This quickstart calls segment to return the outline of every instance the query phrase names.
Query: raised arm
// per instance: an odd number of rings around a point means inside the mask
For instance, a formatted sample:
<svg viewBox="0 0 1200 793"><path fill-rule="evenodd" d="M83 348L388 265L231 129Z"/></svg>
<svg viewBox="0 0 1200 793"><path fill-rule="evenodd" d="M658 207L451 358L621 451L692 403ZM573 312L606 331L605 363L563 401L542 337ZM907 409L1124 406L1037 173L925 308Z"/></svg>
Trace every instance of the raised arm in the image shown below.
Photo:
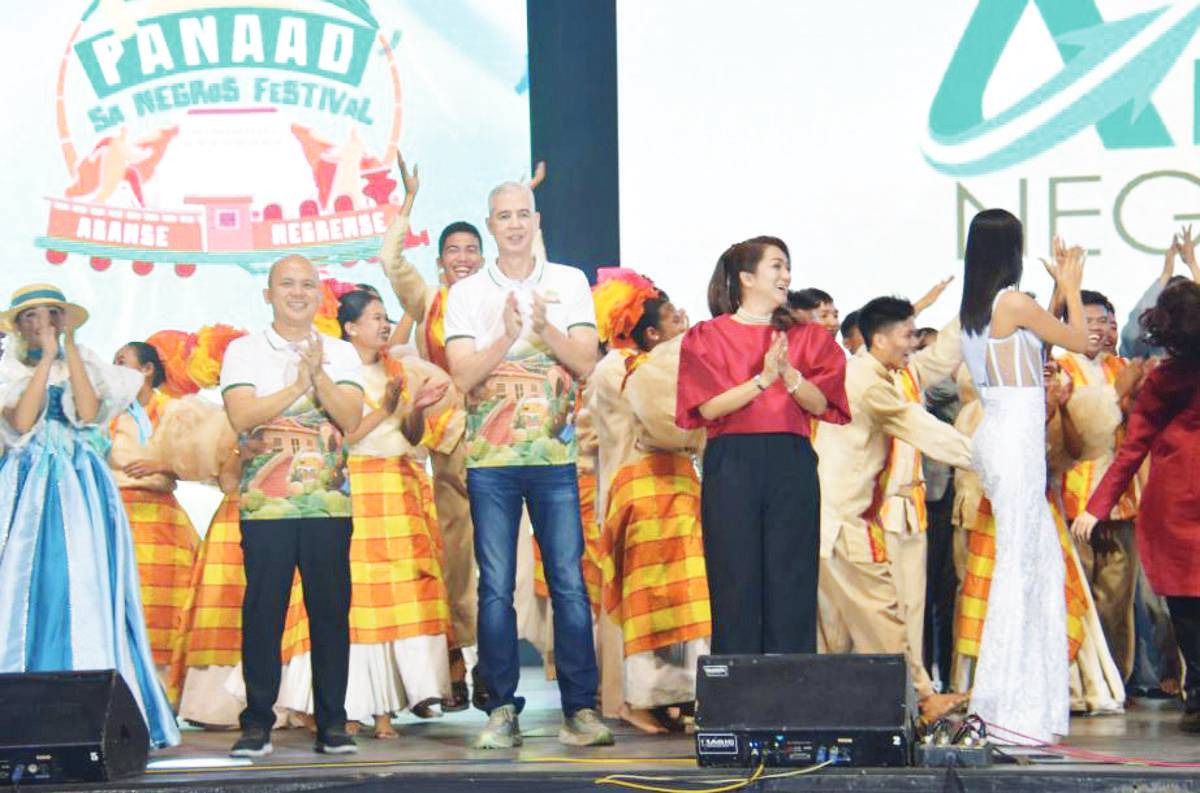
<svg viewBox="0 0 1200 793"><path fill-rule="evenodd" d="M1182 228L1181 232L1173 238L1172 250L1178 250L1180 256L1188 267L1193 281L1200 283L1200 265L1198 265L1195 250L1195 239L1193 241L1191 224ZM1169 273L1165 279L1159 279L1164 289L1170 277Z"/></svg>
<svg viewBox="0 0 1200 793"><path fill-rule="evenodd" d="M1003 337L1021 327L1029 329L1047 344L1078 352L1086 351L1088 340L1080 291L1085 254L1078 246L1068 250L1061 263L1043 263L1054 278L1066 305L1068 320L1065 324L1023 292L1012 290L1002 294L998 301L992 324L993 331L997 337Z"/></svg>
<svg viewBox="0 0 1200 793"><path fill-rule="evenodd" d="M416 323L423 321L426 309L428 286L416 268L404 257L405 244L410 226L410 213L420 186L417 166L410 174L404 161L398 153L397 158L405 191L405 200L384 236L380 252L380 258L384 272L403 308L406 316Z"/></svg>
<svg viewBox="0 0 1200 793"><path fill-rule="evenodd" d="M954 280L954 276L952 275L935 284L926 294L913 303L914 313L914 318L933 305L945 290L950 283Z"/></svg>

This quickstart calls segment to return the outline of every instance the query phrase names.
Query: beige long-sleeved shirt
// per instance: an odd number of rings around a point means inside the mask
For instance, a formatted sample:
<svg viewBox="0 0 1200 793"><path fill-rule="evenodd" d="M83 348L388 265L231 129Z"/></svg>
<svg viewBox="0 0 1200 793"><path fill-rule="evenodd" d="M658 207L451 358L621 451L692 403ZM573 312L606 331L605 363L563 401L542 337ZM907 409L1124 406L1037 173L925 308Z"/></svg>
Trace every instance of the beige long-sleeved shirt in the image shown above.
<svg viewBox="0 0 1200 793"><path fill-rule="evenodd" d="M676 409L676 396L682 335L655 347L629 376L625 385L624 396L633 415L636 448L640 451L699 452L706 441L706 430L685 430L678 427L675 421Z"/></svg>
<svg viewBox="0 0 1200 793"><path fill-rule="evenodd" d="M894 451L890 458L883 503L880 509L880 522L884 530L895 533L915 533L922 530L914 497L919 497L920 491L914 496L914 489L925 482L919 454L915 446L900 438L893 438ZM952 375L961 362L961 325L956 317L941 330L935 343L912 357L906 369L917 390L916 400L911 402L924 410L926 384L937 382ZM903 373L894 371L891 376L900 397L909 401L900 382Z"/></svg>
<svg viewBox="0 0 1200 793"><path fill-rule="evenodd" d="M612 349L599 361L588 378L584 388L585 409L590 413L598 444L597 473L597 515L602 522L607 510L607 496L610 485L618 470L635 456L634 417L630 405L620 392L626 373L625 361L632 353L627 350Z"/></svg>
<svg viewBox="0 0 1200 793"><path fill-rule="evenodd" d="M957 467L969 467L971 463L971 445L969 439L927 412L923 406L905 401L898 393L885 366L869 353L851 358L846 368L846 390L852 417L850 424L823 426L816 441L821 498L821 554L827 558L844 530L850 555L855 562L872 560L869 521L878 521L877 512L882 495L878 490L892 436L906 441L927 455ZM918 369L935 355L932 347L912 357Z"/></svg>

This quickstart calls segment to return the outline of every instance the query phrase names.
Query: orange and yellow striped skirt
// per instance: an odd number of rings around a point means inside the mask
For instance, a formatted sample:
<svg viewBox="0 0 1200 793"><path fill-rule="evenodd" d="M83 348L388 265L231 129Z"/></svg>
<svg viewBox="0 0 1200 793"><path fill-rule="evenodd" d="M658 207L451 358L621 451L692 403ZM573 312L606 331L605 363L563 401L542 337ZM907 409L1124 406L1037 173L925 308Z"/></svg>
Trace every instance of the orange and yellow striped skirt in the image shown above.
<svg viewBox="0 0 1200 793"><path fill-rule="evenodd" d="M200 541L198 534L173 493L126 487L119 490L131 525L140 582L140 591L145 621L155 663L161 666L169 664L181 611L189 593L192 571Z"/></svg>
<svg viewBox="0 0 1200 793"><path fill-rule="evenodd" d="M384 643L423 635L441 635L450 633L450 613L442 566L443 550L429 478L423 468L407 457L383 458L351 455L348 464L353 521L350 555L352 590L350 615L351 643L359 644Z"/></svg>
<svg viewBox="0 0 1200 793"><path fill-rule="evenodd" d="M690 458L685 454L656 452L620 469L612 482L603 534L604 607L620 619L627 656L711 635L711 614L700 520L700 483Z"/></svg>
<svg viewBox="0 0 1200 793"><path fill-rule="evenodd" d="M167 693L173 702L177 703L188 668L208 666L234 666L241 661L241 611L245 582L237 494L227 494L217 509L201 544L191 571L188 591L180 612L179 625L171 651ZM304 615L298 572L293 583L281 655L283 663L309 648L307 621Z"/></svg>
<svg viewBox="0 0 1200 793"><path fill-rule="evenodd" d="M974 528L967 530L967 559L955 621L955 651L961 655L978 657L995 559L995 522L989 503L985 497L981 500ZM1047 500L1055 522L1066 569L1065 591L1067 610L1067 629L1070 659L1074 660L1083 638L1087 598L1073 556L1074 550L1069 533L1056 499L1048 493Z"/></svg>

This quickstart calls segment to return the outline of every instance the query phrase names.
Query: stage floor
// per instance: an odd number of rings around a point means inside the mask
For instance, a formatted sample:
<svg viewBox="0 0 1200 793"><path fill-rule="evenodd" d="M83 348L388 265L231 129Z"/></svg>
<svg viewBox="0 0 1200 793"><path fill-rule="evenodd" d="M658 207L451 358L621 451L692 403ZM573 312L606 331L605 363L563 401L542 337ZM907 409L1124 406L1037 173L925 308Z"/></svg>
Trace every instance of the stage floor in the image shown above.
<svg viewBox="0 0 1200 793"><path fill-rule="evenodd" d="M617 726L616 746L584 750L564 747L555 740L560 721L556 686L541 679L541 669L525 669L520 692L529 699L521 721L526 744L512 751L479 751L468 748L471 739L484 722L483 715L473 710L426 722L406 714L395 721L400 738L385 741L360 736L358 755L328 757L311 752L313 736L304 729L276 730L273 755L252 763L226 757L237 734L186 730L181 746L153 754L147 775L110 784L106 790L142 790L163 787L210 791L290 791L320 788L362 791L403 788L413 791L465 790L469 787L494 791L595 790L595 779L614 773L677 777L677 781L648 783L683 789L711 787L700 780L739 777L739 771L696 768L690 736L641 736L623 725ZM980 771L959 770L950 775L940 769L821 769L811 774L766 782L756 789L909 791L932 790L1082 790L1200 790L1200 769L1097 764L1033 754L1028 764L1007 764ZM1177 706L1150 704L1136 706L1124 715L1073 719L1068 747L1124 757L1200 764L1200 738L1179 733Z"/></svg>

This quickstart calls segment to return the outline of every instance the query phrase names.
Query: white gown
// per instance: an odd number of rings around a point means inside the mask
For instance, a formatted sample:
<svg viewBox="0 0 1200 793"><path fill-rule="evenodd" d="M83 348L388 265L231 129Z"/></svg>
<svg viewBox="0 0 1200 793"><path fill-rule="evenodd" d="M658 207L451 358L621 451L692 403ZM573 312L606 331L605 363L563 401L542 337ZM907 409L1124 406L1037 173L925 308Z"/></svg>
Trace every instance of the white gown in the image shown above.
<svg viewBox="0 0 1200 793"><path fill-rule="evenodd" d="M995 516L995 563L969 709L988 722L988 731L997 742L1015 744L1051 743L1069 730L1069 674L1064 562L1056 527L1046 500L1045 401L1042 372L1042 341L1024 328L1004 338L990 338L990 326L980 335L963 333L963 356L982 398L984 417L974 437L974 463Z"/></svg>

